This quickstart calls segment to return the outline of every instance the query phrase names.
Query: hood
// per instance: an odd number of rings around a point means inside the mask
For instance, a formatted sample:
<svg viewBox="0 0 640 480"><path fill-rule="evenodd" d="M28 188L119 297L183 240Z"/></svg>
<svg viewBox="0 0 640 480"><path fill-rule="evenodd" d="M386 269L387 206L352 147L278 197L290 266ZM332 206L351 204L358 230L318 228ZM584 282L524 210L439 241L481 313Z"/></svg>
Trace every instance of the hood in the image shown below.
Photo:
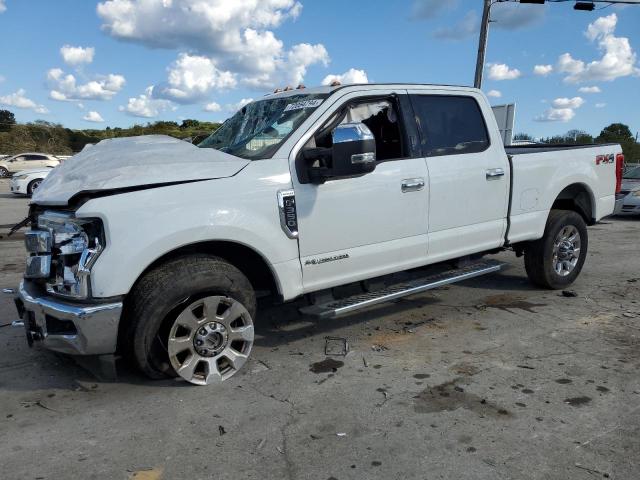
<svg viewBox="0 0 640 480"><path fill-rule="evenodd" d="M50 168L46 167L48 168L30 169L29 169L17 172L18 173L13 174L13 177L24 175L40 174L41 173L48 175L53 169L54 168Z"/></svg>
<svg viewBox="0 0 640 480"><path fill-rule="evenodd" d="M66 205L73 196L83 192L97 192L130 188L140 186L150 187L171 183L230 177L235 175L250 162L210 148L199 148L187 142L163 135L120 138L104 140L67 160L51 171L33 196L32 202L41 205Z"/></svg>

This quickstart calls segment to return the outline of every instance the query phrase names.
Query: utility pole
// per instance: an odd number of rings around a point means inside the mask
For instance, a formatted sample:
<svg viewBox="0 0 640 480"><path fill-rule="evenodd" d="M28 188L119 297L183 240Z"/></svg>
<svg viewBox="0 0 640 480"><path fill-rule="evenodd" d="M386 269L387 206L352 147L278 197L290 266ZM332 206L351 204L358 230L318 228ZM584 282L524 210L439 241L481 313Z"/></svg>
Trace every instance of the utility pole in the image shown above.
<svg viewBox="0 0 640 480"><path fill-rule="evenodd" d="M479 41L476 67L474 83L474 88L481 88L487 43L490 18L490 11L492 3L492 0L483 0L484 5L483 7L483 11Z"/></svg>

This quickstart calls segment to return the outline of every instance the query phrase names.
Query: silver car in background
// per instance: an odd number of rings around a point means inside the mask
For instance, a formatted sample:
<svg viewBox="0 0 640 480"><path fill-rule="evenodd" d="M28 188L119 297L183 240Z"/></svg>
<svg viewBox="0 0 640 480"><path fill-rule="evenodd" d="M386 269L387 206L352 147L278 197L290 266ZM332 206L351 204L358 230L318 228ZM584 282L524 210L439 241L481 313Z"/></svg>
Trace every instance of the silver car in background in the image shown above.
<svg viewBox="0 0 640 480"><path fill-rule="evenodd" d="M640 165L627 171L623 175L622 189L620 193L625 195L623 201L623 205L619 215L640 215Z"/></svg>

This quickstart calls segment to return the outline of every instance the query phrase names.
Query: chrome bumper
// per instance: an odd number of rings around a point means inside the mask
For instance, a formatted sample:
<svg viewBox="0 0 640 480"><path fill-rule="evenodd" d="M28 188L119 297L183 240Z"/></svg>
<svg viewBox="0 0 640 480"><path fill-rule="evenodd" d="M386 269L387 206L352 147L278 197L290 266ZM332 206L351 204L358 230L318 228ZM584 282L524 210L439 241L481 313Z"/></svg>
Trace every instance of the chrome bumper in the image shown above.
<svg viewBox="0 0 640 480"><path fill-rule="evenodd" d="M56 298L40 294L34 286L27 281L22 281L15 301L19 316L23 320L29 344L37 343L48 349L66 354L87 355L101 355L114 353L117 345L118 327L122 309L122 302L87 304L65 302Z"/></svg>

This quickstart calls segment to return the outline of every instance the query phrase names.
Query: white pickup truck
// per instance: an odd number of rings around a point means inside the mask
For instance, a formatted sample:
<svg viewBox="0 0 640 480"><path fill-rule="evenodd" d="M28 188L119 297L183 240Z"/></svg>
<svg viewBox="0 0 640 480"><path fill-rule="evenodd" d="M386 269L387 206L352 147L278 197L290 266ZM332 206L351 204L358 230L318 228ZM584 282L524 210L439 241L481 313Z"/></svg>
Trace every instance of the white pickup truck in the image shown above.
<svg viewBox="0 0 640 480"><path fill-rule="evenodd" d="M125 354L149 377L177 376L196 384L218 383L238 372L253 348L257 297L268 296L277 303L307 297L302 313L322 318L341 315L385 301L499 270L502 264L481 257L507 249L524 256L527 274L535 285L555 289L570 285L581 271L588 250L587 226L613 213L624 161L619 145L559 147L535 146L504 148L488 99L479 90L462 87L400 84L373 84L285 90L248 104L198 146L163 136L106 140L68 160L50 174L33 196L25 242L29 255L16 303L30 341L63 353L98 356L102 360ZM339 297L337 287L348 285L353 296Z"/></svg>

